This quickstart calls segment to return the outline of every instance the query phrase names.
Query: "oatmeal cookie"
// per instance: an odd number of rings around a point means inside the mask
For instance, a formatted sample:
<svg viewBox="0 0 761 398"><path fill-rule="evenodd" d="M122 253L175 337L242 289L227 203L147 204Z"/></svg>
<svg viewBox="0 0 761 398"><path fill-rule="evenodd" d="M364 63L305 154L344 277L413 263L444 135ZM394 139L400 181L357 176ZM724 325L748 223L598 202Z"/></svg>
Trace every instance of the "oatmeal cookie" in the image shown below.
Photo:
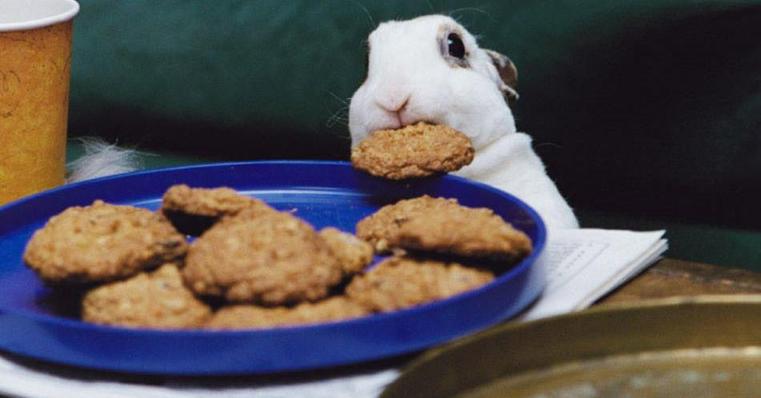
<svg viewBox="0 0 761 398"><path fill-rule="evenodd" d="M351 275L361 271L373 260L373 249L371 245L351 234L344 232L332 227L326 227L319 231L320 236L324 239L339 262L345 275Z"/></svg>
<svg viewBox="0 0 761 398"><path fill-rule="evenodd" d="M414 259L407 257L390 257L365 274L355 277L347 287L346 292L348 297L372 311L388 312L446 298L481 286L494 280L494 274L488 270L466 267L458 263Z"/></svg>
<svg viewBox="0 0 761 398"><path fill-rule="evenodd" d="M112 205L96 200L92 205L84 207L71 207L49 219L45 226L35 232L28 243L23 256L24 262L45 281L52 284L67 284L104 282L129 277L143 270L155 267L163 263L180 259L185 255L188 247L184 237L159 215L146 209L128 206Z"/></svg>
<svg viewBox="0 0 761 398"><path fill-rule="evenodd" d="M133 327L166 328L176 329L201 327L211 316L210 308L196 298L183 284L181 274L175 264L165 264L152 273L141 273L124 281L115 282L95 288L85 295L82 305L82 316L85 321L94 323Z"/></svg>
<svg viewBox="0 0 761 398"><path fill-rule="evenodd" d="M391 248L389 245L389 239L394 238L398 232L399 228L420 213L426 211L438 211L444 213L459 207L459 205L455 199L435 198L425 195L417 198L401 200L393 204L384 206L374 213L360 220L356 226L356 233L358 237L371 243L377 252L386 252Z"/></svg>
<svg viewBox="0 0 761 398"><path fill-rule="evenodd" d="M385 206L373 214L361 220L357 225L357 236L372 243L377 251L385 251L396 248L400 249L431 252L467 257L485 258L498 261L507 260L513 261L529 254L532 249L532 242L528 236L515 228L488 208L472 208L460 205L455 199L433 198L427 195L418 198L402 200L394 204Z"/></svg>
<svg viewBox="0 0 761 398"><path fill-rule="evenodd" d="M474 155L474 149L469 139L463 133L443 125L433 125L421 122L395 130L380 130L374 132L352 149L351 156L351 161L354 167L365 171L376 176L396 180L421 177L458 170L472 162Z"/></svg>
<svg viewBox="0 0 761 398"><path fill-rule="evenodd" d="M532 250L532 242L526 234L516 229L490 209L458 206L445 210L427 208L422 210L400 226L397 232L388 238L388 245L410 250L434 252L472 258L481 258L497 261L515 261L528 255Z"/></svg>
<svg viewBox="0 0 761 398"><path fill-rule="evenodd" d="M342 296L337 296L313 303L303 303L293 308L283 307L264 307L252 305L235 305L222 308L216 312L206 326L213 329L231 329L266 328L279 326L309 324L335 321L365 316L369 312L363 307Z"/></svg>
<svg viewBox="0 0 761 398"><path fill-rule="evenodd" d="M225 216L234 215L246 208L255 208L264 211L275 211L261 200L242 195L233 189L225 187L213 188L192 188L184 184L171 186L164 194L162 200L161 212L166 216L179 231L189 235L198 236L221 218Z"/></svg>
<svg viewBox="0 0 761 398"><path fill-rule="evenodd" d="M341 266L333 255L325 242L309 224L286 212L260 212L246 208L236 215L224 218L193 242L189 250L183 275L188 286L198 294L223 297L232 302L250 302L268 305L290 304L302 301L314 301L327 296L329 289L340 282L342 278Z"/></svg>

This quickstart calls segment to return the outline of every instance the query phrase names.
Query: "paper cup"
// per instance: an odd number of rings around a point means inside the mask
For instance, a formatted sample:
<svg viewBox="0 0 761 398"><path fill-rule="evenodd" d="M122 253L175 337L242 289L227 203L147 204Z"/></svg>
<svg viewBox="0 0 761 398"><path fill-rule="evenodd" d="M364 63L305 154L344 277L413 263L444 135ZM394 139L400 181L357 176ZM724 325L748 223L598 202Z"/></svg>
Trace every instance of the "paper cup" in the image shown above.
<svg viewBox="0 0 761 398"><path fill-rule="evenodd" d="M71 51L72 20L79 10L79 4L73 0L0 0L0 204L64 183Z"/></svg>

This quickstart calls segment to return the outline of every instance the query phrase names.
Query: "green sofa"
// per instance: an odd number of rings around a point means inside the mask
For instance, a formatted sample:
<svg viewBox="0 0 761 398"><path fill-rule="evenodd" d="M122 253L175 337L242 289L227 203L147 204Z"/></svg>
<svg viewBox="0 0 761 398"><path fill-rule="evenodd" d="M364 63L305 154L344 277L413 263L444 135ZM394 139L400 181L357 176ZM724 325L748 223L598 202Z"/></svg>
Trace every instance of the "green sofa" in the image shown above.
<svg viewBox="0 0 761 398"><path fill-rule="evenodd" d="M145 168L224 160L255 159L347 159L349 144L346 122L348 99L364 78L365 36L381 21L434 13L449 13L480 37L480 44L508 54L519 68L521 99L514 108L519 130L533 134L536 149L586 227L637 229L667 228L672 257L761 270L761 211L755 210L761 198L761 48L761 1L621 0L600 2L558 1L456 1L276 0L211 2L202 0L149 1L81 0L81 12L75 23L69 132L72 137L97 135L146 152ZM81 150L73 140L68 157L76 158Z"/></svg>

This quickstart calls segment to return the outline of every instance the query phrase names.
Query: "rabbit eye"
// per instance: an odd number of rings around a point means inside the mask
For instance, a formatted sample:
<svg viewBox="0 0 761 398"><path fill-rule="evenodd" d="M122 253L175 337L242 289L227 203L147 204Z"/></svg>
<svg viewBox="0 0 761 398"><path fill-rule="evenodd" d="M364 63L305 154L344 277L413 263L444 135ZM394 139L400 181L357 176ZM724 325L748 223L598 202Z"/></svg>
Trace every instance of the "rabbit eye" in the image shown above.
<svg viewBox="0 0 761 398"><path fill-rule="evenodd" d="M444 28L440 30L438 38L441 53L443 58L450 66L455 67L468 68L469 66L467 50L462 38L462 35L451 29Z"/></svg>
<svg viewBox="0 0 761 398"><path fill-rule="evenodd" d="M464 59L465 55L466 55L464 43L459 35L455 33L449 33L446 39L447 41L447 50L449 55L458 59Z"/></svg>

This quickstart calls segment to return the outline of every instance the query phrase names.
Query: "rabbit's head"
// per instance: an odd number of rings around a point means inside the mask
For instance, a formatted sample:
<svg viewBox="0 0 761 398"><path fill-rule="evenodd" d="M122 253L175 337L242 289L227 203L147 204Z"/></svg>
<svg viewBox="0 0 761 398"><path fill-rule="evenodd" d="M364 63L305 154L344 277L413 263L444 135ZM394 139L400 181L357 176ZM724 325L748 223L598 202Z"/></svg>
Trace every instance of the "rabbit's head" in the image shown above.
<svg viewBox="0 0 761 398"><path fill-rule="evenodd" d="M349 114L349 126L353 145L357 144L371 132L380 129L393 129L420 121L446 125L461 131L469 137L477 151L504 135L515 132L515 123L507 101L518 98L514 89L518 71L506 56L479 47L474 36L452 18L441 15L429 15L406 21L394 21L382 23L368 37L368 67L366 79L352 97Z"/></svg>

